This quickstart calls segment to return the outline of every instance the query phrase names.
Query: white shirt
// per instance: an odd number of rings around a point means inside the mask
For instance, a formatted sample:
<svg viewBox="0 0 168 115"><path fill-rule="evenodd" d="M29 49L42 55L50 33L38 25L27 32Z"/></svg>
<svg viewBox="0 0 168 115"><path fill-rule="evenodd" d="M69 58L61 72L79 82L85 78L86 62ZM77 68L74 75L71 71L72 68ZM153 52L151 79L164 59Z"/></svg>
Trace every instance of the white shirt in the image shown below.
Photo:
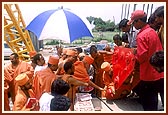
<svg viewBox="0 0 168 115"><path fill-rule="evenodd" d="M42 66L36 65L34 72L35 75L35 72L42 70L48 67L46 66L48 65Z"/></svg>
<svg viewBox="0 0 168 115"><path fill-rule="evenodd" d="M38 111L50 111L50 107L51 99L55 97L48 93L43 93L39 100L40 110Z"/></svg>
<svg viewBox="0 0 168 115"><path fill-rule="evenodd" d="M137 34L139 31L134 28L131 27L130 32L125 33L129 36L128 37L129 44L131 48L137 46L136 39Z"/></svg>

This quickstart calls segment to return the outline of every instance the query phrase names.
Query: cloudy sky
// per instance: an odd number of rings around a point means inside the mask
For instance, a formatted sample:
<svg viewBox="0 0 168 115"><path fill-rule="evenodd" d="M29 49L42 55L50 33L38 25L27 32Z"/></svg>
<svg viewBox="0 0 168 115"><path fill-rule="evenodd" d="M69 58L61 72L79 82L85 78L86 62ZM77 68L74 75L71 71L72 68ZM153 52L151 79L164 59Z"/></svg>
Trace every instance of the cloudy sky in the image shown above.
<svg viewBox="0 0 168 115"><path fill-rule="evenodd" d="M33 2L18 2L20 8L24 19L27 26L33 18L40 13L47 10L54 9L55 9L62 6L65 8L69 8L70 9L76 13L84 17L88 17L91 16L99 18L99 17L106 21L108 20L115 21L116 24L120 22L121 18L123 19L124 17L129 19L134 6L134 2L122 3L124 2L37 2L39 3ZM154 2L156 3L148 2L136 2L136 9L138 9L142 10L143 8L143 4L145 4L144 11L147 12L147 5L149 4L148 16L151 12L151 7L153 3L153 7L152 12L154 11L156 7L163 5L165 5L166 2ZM123 8L123 14L121 17L122 11L122 6ZM130 4L130 8L128 11L128 7ZM129 10L129 14L128 12Z"/></svg>

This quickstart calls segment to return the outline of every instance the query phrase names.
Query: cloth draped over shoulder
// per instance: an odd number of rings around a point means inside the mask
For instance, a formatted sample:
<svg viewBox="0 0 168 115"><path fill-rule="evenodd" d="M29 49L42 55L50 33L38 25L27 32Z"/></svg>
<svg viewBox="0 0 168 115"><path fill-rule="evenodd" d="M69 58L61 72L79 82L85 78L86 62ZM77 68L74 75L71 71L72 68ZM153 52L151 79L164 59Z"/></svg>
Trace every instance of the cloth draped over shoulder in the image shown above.
<svg viewBox="0 0 168 115"><path fill-rule="evenodd" d="M42 93L46 92L50 92L51 91L51 87L52 83L56 78L57 80L57 77L55 73L51 71L51 69L49 68L47 68L40 71L37 71L35 74L33 84L34 91L36 95L36 98L39 99L41 97Z"/></svg>
<svg viewBox="0 0 168 115"><path fill-rule="evenodd" d="M85 67L84 66L83 62L81 61L77 61L74 63L75 69L74 76L73 77L78 80L85 82L89 82L90 78L89 80L89 76L87 72Z"/></svg>
<svg viewBox="0 0 168 115"><path fill-rule="evenodd" d="M118 89L123 83L131 73L133 71L135 64L135 57L131 49L129 48L115 47L113 56L112 60L113 58L112 62L113 66L113 79L116 84L114 85L116 85L116 89Z"/></svg>
<svg viewBox="0 0 168 115"><path fill-rule="evenodd" d="M18 65L15 69L11 67L13 66L12 65L10 62L10 64L5 66L5 71L8 71L6 72L4 73L7 78L9 78L10 75L10 80L12 80L11 84L10 85L10 92L12 93L11 97L12 95L12 100L14 103L14 98L16 94L18 86L17 88L16 84L17 85L14 79L20 74L22 73L26 73L28 75L29 79L32 79L34 73L34 69L33 68L29 63L22 61L20 61ZM8 72L8 76L6 73Z"/></svg>
<svg viewBox="0 0 168 115"><path fill-rule="evenodd" d="M27 102L28 99L25 94L20 88L20 86L17 91L17 96L16 94L15 101L13 107L13 111L22 111L20 110L24 111L24 108L23 108ZM35 98L35 95L32 89L29 89L28 94L29 92L30 98Z"/></svg>

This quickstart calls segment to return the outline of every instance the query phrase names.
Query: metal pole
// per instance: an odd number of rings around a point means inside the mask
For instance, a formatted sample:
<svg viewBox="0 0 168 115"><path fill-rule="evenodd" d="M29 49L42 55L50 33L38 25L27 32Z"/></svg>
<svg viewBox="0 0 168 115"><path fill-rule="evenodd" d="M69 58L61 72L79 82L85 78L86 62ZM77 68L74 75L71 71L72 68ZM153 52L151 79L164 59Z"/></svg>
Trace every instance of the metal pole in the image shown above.
<svg viewBox="0 0 168 115"><path fill-rule="evenodd" d="M149 5L148 3L147 8L147 14L148 16Z"/></svg>
<svg viewBox="0 0 168 115"><path fill-rule="evenodd" d="M150 16L152 13L153 7L153 3L151 6L151 11Z"/></svg>
<svg viewBox="0 0 168 115"><path fill-rule="evenodd" d="M127 18L128 19L130 7L130 3L128 6Z"/></svg>
<svg viewBox="0 0 168 115"><path fill-rule="evenodd" d="M145 5L144 3L143 6L143 10L144 12Z"/></svg>
<svg viewBox="0 0 168 115"><path fill-rule="evenodd" d="M125 8L125 12L124 19L126 17L127 5L126 3Z"/></svg>
<svg viewBox="0 0 168 115"><path fill-rule="evenodd" d="M123 5L122 3L122 10L121 15L121 19L122 21L123 11L124 3Z"/></svg>
<svg viewBox="0 0 168 115"><path fill-rule="evenodd" d="M138 4L134 4L134 7L133 11L137 10L136 9L136 5Z"/></svg>

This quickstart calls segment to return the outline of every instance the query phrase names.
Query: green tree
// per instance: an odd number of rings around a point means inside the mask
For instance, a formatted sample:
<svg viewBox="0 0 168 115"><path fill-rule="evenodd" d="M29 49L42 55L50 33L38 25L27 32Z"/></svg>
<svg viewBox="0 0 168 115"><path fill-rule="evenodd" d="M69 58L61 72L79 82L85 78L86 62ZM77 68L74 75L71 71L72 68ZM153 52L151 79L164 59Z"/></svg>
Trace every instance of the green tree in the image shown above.
<svg viewBox="0 0 168 115"><path fill-rule="evenodd" d="M114 31L115 30L117 26L115 25L114 21L108 20L109 21L104 21L100 18L98 18L90 16L91 17L87 17L87 20L91 23L94 21L93 25L94 23L95 27L93 30L94 31L98 31L96 32L103 31L101 32L110 31Z"/></svg>

